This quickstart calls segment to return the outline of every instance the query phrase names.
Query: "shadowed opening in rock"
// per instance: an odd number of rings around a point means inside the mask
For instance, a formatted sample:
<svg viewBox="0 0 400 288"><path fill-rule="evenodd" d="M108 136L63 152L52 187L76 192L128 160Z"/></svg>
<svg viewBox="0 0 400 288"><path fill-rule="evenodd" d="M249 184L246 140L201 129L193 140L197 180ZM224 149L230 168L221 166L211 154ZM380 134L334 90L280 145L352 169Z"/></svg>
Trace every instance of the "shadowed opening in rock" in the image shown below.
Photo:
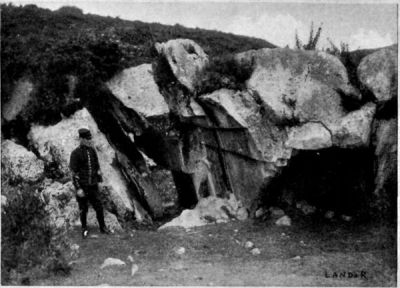
<svg viewBox="0 0 400 288"><path fill-rule="evenodd" d="M297 202L304 200L318 209L325 210L331 210L341 214L352 215L364 215L371 203L373 188L374 190L374 155L372 150L367 148L349 149L329 148L327 149L312 151L299 151L297 155L293 157L288 166L283 169L282 173L273 180L265 189L262 200L263 204L269 206L278 205L284 208L295 207Z"/></svg>

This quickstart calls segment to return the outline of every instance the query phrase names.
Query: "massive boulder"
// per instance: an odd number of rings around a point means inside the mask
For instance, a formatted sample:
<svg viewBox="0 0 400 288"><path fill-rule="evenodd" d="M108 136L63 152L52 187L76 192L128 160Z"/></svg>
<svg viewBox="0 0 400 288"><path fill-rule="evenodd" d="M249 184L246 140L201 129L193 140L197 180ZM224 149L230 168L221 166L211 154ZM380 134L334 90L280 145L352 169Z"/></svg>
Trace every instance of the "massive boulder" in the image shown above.
<svg viewBox="0 0 400 288"><path fill-rule="evenodd" d="M3 140L1 146L2 154L1 152L2 175L13 181L18 180L28 182L34 182L39 180L43 176L44 172L44 161L40 160L36 156L33 152L29 151L24 147L15 143L10 140Z"/></svg>
<svg viewBox="0 0 400 288"><path fill-rule="evenodd" d="M133 205L131 199L125 180L119 169L115 167L115 152L104 135L100 131L95 121L86 109L81 109L69 118L64 120L53 126L47 126L33 125L28 136L29 139L39 152L41 156L49 162L56 162L64 175L69 175L69 162L71 153L79 144L77 132L79 128L86 127L92 131L94 146L97 151L101 170L104 176L103 182L101 186L102 195L107 199L109 210L117 214L120 219L130 218L130 214L134 213L136 220L143 220L149 216L144 214L142 209Z"/></svg>
<svg viewBox="0 0 400 288"><path fill-rule="evenodd" d="M18 115L24 110L31 99L34 91L34 86L32 82L26 78L22 78L17 81L11 94L10 100L5 103L2 103L2 116L6 121L10 121L15 120Z"/></svg>
<svg viewBox="0 0 400 288"><path fill-rule="evenodd" d="M196 76L199 71L204 68L208 61L208 57L200 46L192 40L188 39L174 39L164 43L156 43L155 47L160 55L164 55L168 62L170 66L172 71L179 82L185 86L191 91L193 91L193 87Z"/></svg>
<svg viewBox="0 0 400 288"><path fill-rule="evenodd" d="M331 121L345 115L341 103L341 94L346 95L354 93L354 89L349 83L346 69L338 58L322 52L284 49L262 49L258 50L252 50L238 54L236 58L240 61L253 63L255 69L247 83L247 88L256 91L266 109L272 113L280 120L288 120L304 122L312 120L317 120L328 126Z"/></svg>
<svg viewBox="0 0 400 288"><path fill-rule="evenodd" d="M397 62L397 44L389 47L379 50L363 58L357 69L358 77L361 83L367 87L375 96L378 102L382 102L387 101L397 96L397 84L398 78L397 73L398 69Z"/></svg>
<svg viewBox="0 0 400 288"><path fill-rule="evenodd" d="M151 64L143 64L138 66L123 70L120 74L117 75L107 82L108 87L115 97L123 103L127 108L135 110L138 113L146 117L162 116L169 113L169 109L165 100L158 90L158 87L153 78L153 72Z"/></svg>

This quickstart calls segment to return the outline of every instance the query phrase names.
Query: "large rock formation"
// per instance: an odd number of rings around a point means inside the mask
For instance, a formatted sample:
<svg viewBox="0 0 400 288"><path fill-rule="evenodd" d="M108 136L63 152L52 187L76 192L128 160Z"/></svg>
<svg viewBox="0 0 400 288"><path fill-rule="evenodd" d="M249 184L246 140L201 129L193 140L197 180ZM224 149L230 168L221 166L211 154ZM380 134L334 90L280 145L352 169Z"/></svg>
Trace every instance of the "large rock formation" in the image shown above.
<svg viewBox="0 0 400 288"><path fill-rule="evenodd" d="M394 120L375 119L381 104L397 95L393 84L397 79L397 67L393 62L393 50L379 51L367 56L358 69L361 82L375 94L377 101L361 95L349 82L346 69L337 57L321 52L284 49L268 49L252 50L236 55L237 65L251 62L253 70L242 91L220 89L205 95L193 95L193 85L197 73L209 61L201 48L193 40L178 39L155 45L164 64L145 64L124 70L107 82L99 97L89 101L88 108L91 114L85 109L51 127L32 126L29 138L45 161L58 163L61 171L67 176L70 151L78 145L77 130L84 125L92 130L105 180L102 191L108 200L108 209L122 217L126 212L135 214L136 219L162 218L166 213L166 198L160 186L175 182L179 204L184 208L197 208L183 213L181 219L187 217L203 225L212 213L197 213L207 205L214 205L218 220L254 212L260 199L271 190L271 184L291 162L294 155L317 155L322 150L332 161L336 152L343 156L352 149L369 150L372 133L374 140L377 167L375 195L379 195L386 185L392 185L396 160L392 160L397 142L393 141ZM234 196L239 208L224 210L219 204ZM380 70L367 68L380 58L389 57L390 61L381 61ZM350 109L345 103L349 99L359 103ZM148 165L150 157L158 165L156 170ZM170 83L164 83L161 76L172 75ZM175 186L168 184L171 190L175 196ZM216 203L209 199L219 199Z"/></svg>
<svg viewBox="0 0 400 288"><path fill-rule="evenodd" d="M357 72L360 82L368 88L375 96L378 102L382 102L387 101L397 96L398 67L397 64L397 45L394 45L387 48L381 49L363 58L357 69Z"/></svg>
<svg viewBox="0 0 400 288"><path fill-rule="evenodd" d="M192 40L188 39L174 39L164 43L156 43L155 49L157 49L158 53L164 55L168 62L170 66L172 71L179 82L185 86L190 90L193 91L194 82L196 78L196 74L206 65L208 61L208 57L200 46Z"/></svg>
<svg viewBox="0 0 400 288"><path fill-rule="evenodd" d="M43 176L44 172L44 162L36 157L36 155L22 146L15 143L9 140L2 141L1 149L2 153L1 152L2 175L13 181L17 181L34 182L39 180Z"/></svg>
<svg viewBox="0 0 400 288"><path fill-rule="evenodd" d="M133 212L136 219L140 221L148 217L138 203L133 205L125 180L119 169L115 167L115 152L103 134L100 132L96 123L86 109L77 112L70 118L64 120L53 126L48 127L36 125L32 126L31 130L28 136L31 142L36 148L44 159L49 162L56 162L64 175L69 175L69 161L71 152L79 145L79 141L77 133L79 128L86 127L92 131L94 145L98 155L101 170L104 176L101 190L109 205L108 208L115 213L122 219L129 218L129 214Z"/></svg>

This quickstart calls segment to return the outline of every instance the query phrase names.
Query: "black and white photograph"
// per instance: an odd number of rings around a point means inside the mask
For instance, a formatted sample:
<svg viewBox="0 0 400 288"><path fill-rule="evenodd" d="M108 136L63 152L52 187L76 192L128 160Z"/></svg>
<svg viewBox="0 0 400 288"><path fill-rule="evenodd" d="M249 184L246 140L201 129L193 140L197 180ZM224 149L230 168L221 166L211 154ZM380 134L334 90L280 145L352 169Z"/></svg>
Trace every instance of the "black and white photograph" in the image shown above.
<svg viewBox="0 0 400 288"><path fill-rule="evenodd" d="M398 1L227 1L155 0L151 1L103 0L12 0L0 2L1 59L1 286L82 286L311 287L397 287L398 259Z"/></svg>

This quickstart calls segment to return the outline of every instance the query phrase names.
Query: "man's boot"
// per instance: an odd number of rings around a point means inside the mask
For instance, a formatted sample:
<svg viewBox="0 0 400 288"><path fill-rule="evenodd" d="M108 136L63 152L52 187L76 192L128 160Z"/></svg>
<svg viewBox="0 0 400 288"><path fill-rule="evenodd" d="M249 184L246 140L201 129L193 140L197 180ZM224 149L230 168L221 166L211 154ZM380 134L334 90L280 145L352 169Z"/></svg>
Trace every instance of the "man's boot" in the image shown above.
<svg viewBox="0 0 400 288"><path fill-rule="evenodd" d="M101 227L100 228L100 232L103 234L111 234L111 231L105 226Z"/></svg>

